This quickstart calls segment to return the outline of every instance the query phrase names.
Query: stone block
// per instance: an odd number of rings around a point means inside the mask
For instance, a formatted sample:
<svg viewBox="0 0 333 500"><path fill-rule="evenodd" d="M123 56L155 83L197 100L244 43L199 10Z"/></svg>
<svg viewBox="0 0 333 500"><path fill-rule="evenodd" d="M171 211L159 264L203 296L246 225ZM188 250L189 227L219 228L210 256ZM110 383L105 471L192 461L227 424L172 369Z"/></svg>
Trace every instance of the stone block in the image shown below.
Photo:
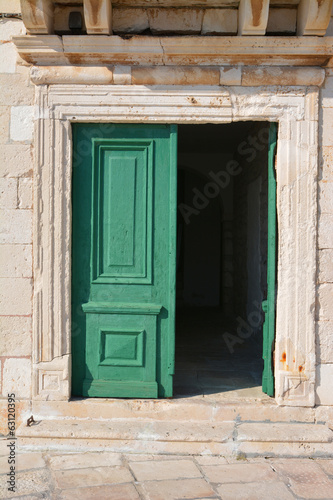
<svg viewBox="0 0 333 500"><path fill-rule="evenodd" d="M76 454L57 456L50 457L49 461L50 467L54 470L60 470L77 469L93 467L105 467L118 466L122 465L121 455L116 453L112 453L106 452L102 453L94 452L81 454L83 453Z"/></svg>
<svg viewBox="0 0 333 500"><path fill-rule="evenodd" d="M317 333L316 346L317 358L320 363L324 364L328 364L333 363L333 321L317 321Z"/></svg>
<svg viewBox="0 0 333 500"><path fill-rule="evenodd" d="M322 147L321 150L320 173L321 181L332 181L333 183L333 147Z"/></svg>
<svg viewBox="0 0 333 500"><path fill-rule="evenodd" d="M7 74L12 76L15 73L16 69L17 52L15 47L13 43L3 42L0 45L0 74ZM7 89L2 86L1 87L2 92Z"/></svg>
<svg viewBox="0 0 333 500"><path fill-rule="evenodd" d="M201 498L214 496L216 498L216 494L212 488L204 479L199 478L197 479L185 479L173 480L151 481L143 483L142 488L146 496L150 500L173 500L177 498L182 499Z"/></svg>
<svg viewBox="0 0 333 500"><path fill-rule="evenodd" d="M0 163L0 177L31 177L33 170L32 147L26 144L10 144L6 145L3 145L1 149L2 160Z"/></svg>
<svg viewBox="0 0 333 500"><path fill-rule="evenodd" d="M184 67L132 67L132 83L138 85L215 85L219 85L220 76L218 68Z"/></svg>
<svg viewBox="0 0 333 500"><path fill-rule="evenodd" d="M333 215L324 213L320 215L319 219L318 232L318 249L333 249Z"/></svg>
<svg viewBox="0 0 333 500"><path fill-rule="evenodd" d="M30 178L21 178L18 182L18 205L20 209L28 209L32 208L32 179Z"/></svg>
<svg viewBox="0 0 333 500"><path fill-rule="evenodd" d="M141 482L145 481L158 480L180 479L183 478L197 478L203 476L192 460L185 459L183 460L158 461L152 462L151 461L143 462L131 463L130 467L137 480Z"/></svg>
<svg viewBox="0 0 333 500"><path fill-rule="evenodd" d="M39 469L45 467L46 465L45 461L44 461L42 453L35 452L33 453L20 453L17 459L16 466L16 470L17 472L25 470ZM0 457L0 474L7 473L8 471L8 457Z"/></svg>
<svg viewBox="0 0 333 500"><path fill-rule="evenodd" d="M0 266L0 278L11 278L15 277L24 278L28 278L32 277L32 245L8 244L3 244L0 248L1 253Z"/></svg>
<svg viewBox="0 0 333 500"><path fill-rule="evenodd" d="M0 100L0 105L32 105L34 101L35 88L33 85L29 85L29 74L28 73L24 74L0 74L0 85L1 89Z"/></svg>
<svg viewBox="0 0 333 500"><path fill-rule="evenodd" d="M63 489L68 488L98 485L120 483L128 483L132 481L133 477L129 471L129 470L124 467L95 467L92 462L88 468L66 470L62 471L55 471L54 474L58 487Z"/></svg>
<svg viewBox="0 0 333 500"><path fill-rule="evenodd" d="M162 9L158 8L150 8L148 11L148 16L150 29L153 34L187 34L189 35L200 34L202 25L203 15L203 10L195 8L188 9L182 8L177 9L175 8Z"/></svg>
<svg viewBox="0 0 333 500"><path fill-rule="evenodd" d="M333 182L321 182L319 185L319 208L321 213L328 213L333 214Z"/></svg>
<svg viewBox="0 0 333 500"><path fill-rule="evenodd" d="M0 0L0 12L4 14L17 14L21 13L21 11L20 0L9 0L11 1L5 0Z"/></svg>
<svg viewBox="0 0 333 500"><path fill-rule="evenodd" d="M237 33L238 23L238 13L236 9L205 9L203 18L201 35L217 35L221 34L225 35L229 35Z"/></svg>
<svg viewBox="0 0 333 500"><path fill-rule="evenodd" d="M0 19L0 41L10 41L13 36L25 35L26 31L23 21L19 19L9 19L3 18L5 19ZM6 9L8 11L9 4L15 4L19 3L19 0L10 0L10 2L7 0L0 0L0 13L6 13ZM9 13L15 13L14 11Z"/></svg>
<svg viewBox="0 0 333 500"><path fill-rule="evenodd" d="M50 478L49 471L45 468L41 469L37 469L29 471L23 471L17 474L16 479L16 485L15 494L21 498L25 498L31 500L36 500L40 498L49 499L53 498L53 494L50 490ZM0 491L6 491L6 475L0 475Z"/></svg>
<svg viewBox="0 0 333 500"><path fill-rule="evenodd" d="M242 84L241 83L242 71L240 67L232 66L226 66L220 68L220 85L225 85L229 86L230 85L234 85L238 86Z"/></svg>
<svg viewBox="0 0 333 500"><path fill-rule="evenodd" d="M0 178L0 208L9 208L13 209L17 208L17 179L11 178ZM1 266L1 261L0 264Z"/></svg>
<svg viewBox="0 0 333 500"><path fill-rule="evenodd" d="M113 80L114 84L119 85L130 85L131 83L131 67L129 66L124 66L118 65L114 67L113 76Z"/></svg>
<svg viewBox="0 0 333 500"><path fill-rule="evenodd" d="M4 396L10 393L14 393L16 399L22 399L29 398L31 394L31 360L26 358L9 358L4 361L3 374L3 385L2 392Z"/></svg>
<svg viewBox="0 0 333 500"><path fill-rule="evenodd" d="M3 106L3 104L0 108L0 145L8 143L9 139L9 135L10 113L10 107L8 106Z"/></svg>
<svg viewBox="0 0 333 500"><path fill-rule="evenodd" d="M326 283L318 286L318 319L321 321L329 321L327 320L333 321L333 283Z"/></svg>
<svg viewBox="0 0 333 500"><path fill-rule="evenodd" d="M317 68L309 68L295 67L291 68L285 67L253 67L249 66L244 68L242 74L242 85L247 86L283 85L297 86L302 85L311 85L318 86L323 83L325 76L325 71Z"/></svg>
<svg viewBox="0 0 333 500"><path fill-rule="evenodd" d="M0 212L1 227L0 225L0 244L8 243L15 244L32 244L32 212L29 210L20 210L2 209Z"/></svg>
<svg viewBox="0 0 333 500"><path fill-rule="evenodd" d="M276 475L269 464L243 464L212 465L203 465L202 468L203 472L210 482L215 483L237 483L240 479L245 483L252 483L258 481L269 481L271 482L276 480Z"/></svg>
<svg viewBox="0 0 333 500"><path fill-rule="evenodd" d="M76 500L74 499L83 500L99 499L126 500L140 500L140 497L134 485L129 483L127 484L111 485L107 485L91 487L80 487L74 491L73 489L63 490L61 494L61 499L64 500Z"/></svg>
<svg viewBox="0 0 333 500"><path fill-rule="evenodd" d="M30 315L32 311L32 293L33 289L32 284L32 280L28 278L0 278L0 315Z"/></svg>
<svg viewBox="0 0 333 500"><path fill-rule="evenodd" d="M270 7L269 12L267 27L267 33L286 33L295 34L296 30L297 9L283 8L278 8Z"/></svg>
<svg viewBox="0 0 333 500"><path fill-rule="evenodd" d="M230 484L224 484L218 487L217 490L223 500L247 499L266 500L269 498L271 500L293 500L294 498L293 494L289 491L287 486L281 481L276 481L274 482L266 483L256 482L248 484L240 483L241 482Z"/></svg>
<svg viewBox="0 0 333 500"><path fill-rule="evenodd" d="M11 108L10 129L10 139L13 141L24 141L31 142L33 136L34 114L34 106L14 106Z"/></svg>
<svg viewBox="0 0 333 500"><path fill-rule="evenodd" d="M0 329L1 333L0 356L14 356L14 352L16 356L27 356L31 355L32 335L32 318L25 316L0 316Z"/></svg>
<svg viewBox="0 0 333 500"><path fill-rule="evenodd" d="M128 8L114 8L113 11L112 29L114 34L121 33L141 33L144 31L149 29L149 23L148 19L147 10L142 8L136 8L132 9Z"/></svg>
<svg viewBox="0 0 333 500"><path fill-rule="evenodd" d="M328 282L333 283L333 249L325 249L323 250L319 250L318 256L319 260L319 270L318 277L319 283L324 283Z"/></svg>
<svg viewBox="0 0 333 500"><path fill-rule="evenodd" d="M322 108L321 114L322 116L322 124L320 132L321 133L322 145L324 147L332 147L333 145L333 108Z"/></svg>

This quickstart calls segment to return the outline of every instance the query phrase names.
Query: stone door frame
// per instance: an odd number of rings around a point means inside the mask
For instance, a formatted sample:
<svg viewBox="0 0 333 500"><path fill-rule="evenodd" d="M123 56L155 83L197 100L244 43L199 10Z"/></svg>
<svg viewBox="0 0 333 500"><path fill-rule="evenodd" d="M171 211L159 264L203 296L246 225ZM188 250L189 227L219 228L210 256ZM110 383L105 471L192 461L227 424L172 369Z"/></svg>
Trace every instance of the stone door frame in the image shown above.
<svg viewBox="0 0 333 500"><path fill-rule="evenodd" d="M88 85L61 84L36 86L36 90L34 218L34 277L35 281L33 313L33 400L69 400L71 395L71 176L72 160L71 122L102 123L230 123L234 121L275 121L279 124L276 166L277 178L278 252L278 281L275 360L275 390L277 403L292 406L315 406L315 323L318 143L318 101L319 89L315 87L178 87L114 85ZM79 144L77 154L84 154L86 144Z"/></svg>

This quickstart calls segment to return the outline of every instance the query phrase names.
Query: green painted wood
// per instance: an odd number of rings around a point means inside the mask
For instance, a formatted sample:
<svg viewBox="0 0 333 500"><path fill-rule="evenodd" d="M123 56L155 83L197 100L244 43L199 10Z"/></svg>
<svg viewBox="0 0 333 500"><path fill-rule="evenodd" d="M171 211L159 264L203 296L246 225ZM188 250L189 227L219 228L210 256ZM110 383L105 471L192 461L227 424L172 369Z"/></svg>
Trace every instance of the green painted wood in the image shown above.
<svg viewBox="0 0 333 500"><path fill-rule="evenodd" d="M72 341L73 395L104 397L172 397L172 376L174 371L175 317L176 190L177 169L176 154L177 128L171 125L73 124L72 261Z"/></svg>
<svg viewBox="0 0 333 500"><path fill-rule="evenodd" d="M262 306L265 315L265 319L263 327L263 351L264 367L262 379L262 390L270 396L274 395L273 353L275 334L275 311L276 279L276 188L275 165L275 155L277 143L277 124L273 123L270 126L268 160L268 243L267 266L267 300L263 301Z"/></svg>

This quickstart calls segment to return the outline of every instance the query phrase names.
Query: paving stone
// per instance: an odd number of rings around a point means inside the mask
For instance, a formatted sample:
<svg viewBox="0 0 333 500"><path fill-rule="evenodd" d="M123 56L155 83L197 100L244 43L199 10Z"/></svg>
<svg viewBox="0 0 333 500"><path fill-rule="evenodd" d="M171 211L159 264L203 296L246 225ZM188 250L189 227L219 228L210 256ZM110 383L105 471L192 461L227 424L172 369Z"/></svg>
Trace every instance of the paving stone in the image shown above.
<svg viewBox="0 0 333 500"><path fill-rule="evenodd" d="M82 453L72 454L50 457L49 462L52 469L56 470L77 469L91 467L103 467L118 466L122 465L121 455L117 453L99 452L92 452L90 453Z"/></svg>
<svg viewBox="0 0 333 500"><path fill-rule="evenodd" d="M202 475L194 463L190 460L183 459L183 460L162 461L150 462L152 461L142 462L137 462L129 465L138 481L160 480L201 477Z"/></svg>
<svg viewBox="0 0 333 500"><path fill-rule="evenodd" d="M83 500L97 499L100 500L140 500L140 497L136 490L135 486L132 484L124 484L120 485L106 486L101 486L85 488L71 489L63 491L60 495L60 498L66 500L78 499Z"/></svg>
<svg viewBox="0 0 333 500"><path fill-rule="evenodd" d="M190 499L204 497L213 497L217 495L210 486L202 479L181 479L179 480L154 481L147 482L142 484L142 488L146 496L147 500L165 500L186 499Z"/></svg>
<svg viewBox="0 0 333 500"><path fill-rule="evenodd" d="M44 498L52 498L48 494L49 490L52 485L52 480L49 471L46 469L42 469L40 470L30 471L18 473L16 477L16 488L15 492L16 496L27 495L31 498L30 494L45 494ZM0 475L0 499L7 499L12 497L12 495L7 489L7 475Z"/></svg>
<svg viewBox="0 0 333 500"><path fill-rule="evenodd" d="M156 454L125 454L123 455L126 461L131 462L138 462L151 461L178 460L183 457L181 457L178 455L174 455L168 454L170 455ZM182 458L186 458L188 457L184 457Z"/></svg>
<svg viewBox="0 0 333 500"><path fill-rule="evenodd" d="M19 451L16 455L16 464L15 462L16 471L20 471L34 469L42 468L46 466L46 464L41 453L19 453ZM0 458L0 474L6 474L9 472L8 457L4 456Z"/></svg>
<svg viewBox="0 0 333 500"><path fill-rule="evenodd" d="M274 467L277 472L287 477L292 483L309 484L325 485L326 484L333 484L317 463L313 461L307 461L309 462L294 460L290 460L283 462L274 464Z"/></svg>
<svg viewBox="0 0 333 500"><path fill-rule="evenodd" d="M321 469L325 471L326 474L333 476L333 461L327 460L319 460L315 463L320 466Z"/></svg>
<svg viewBox="0 0 333 500"><path fill-rule="evenodd" d="M215 456L196 456L194 457L197 463L201 465L221 465L229 463L225 457Z"/></svg>
<svg viewBox="0 0 333 500"><path fill-rule="evenodd" d="M328 500L333 498L333 481L331 481L330 484L321 484L320 486L317 484L308 484L294 483L291 485L291 489L297 497L301 497L305 499L313 499L311 500L319 499L323 499Z"/></svg>
<svg viewBox="0 0 333 500"><path fill-rule="evenodd" d="M256 464L246 463L244 464L234 464L222 465L202 466L203 472L210 482L217 483L230 483L264 481L277 481L277 476L269 464Z"/></svg>
<svg viewBox="0 0 333 500"><path fill-rule="evenodd" d="M55 476L58 487L65 489L73 487L78 487L123 483L132 482L133 477L126 467L93 467L91 468L73 469L61 471L55 471Z"/></svg>
<svg viewBox="0 0 333 500"><path fill-rule="evenodd" d="M294 496L290 492L285 484L281 482L273 482L264 484L259 482L255 483L242 483L224 484L217 489L223 500L268 500L294 500Z"/></svg>

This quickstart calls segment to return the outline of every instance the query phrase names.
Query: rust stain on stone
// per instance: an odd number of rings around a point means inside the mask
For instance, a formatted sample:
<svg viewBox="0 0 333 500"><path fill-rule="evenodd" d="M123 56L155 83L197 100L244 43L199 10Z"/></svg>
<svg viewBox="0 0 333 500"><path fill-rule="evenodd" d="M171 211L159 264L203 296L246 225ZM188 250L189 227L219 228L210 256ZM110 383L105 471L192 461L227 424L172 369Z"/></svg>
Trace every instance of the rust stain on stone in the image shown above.
<svg viewBox="0 0 333 500"><path fill-rule="evenodd" d="M253 26L259 26L260 24L261 17L263 8L264 0L251 0L252 16Z"/></svg>
<svg viewBox="0 0 333 500"><path fill-rule="evenodd" d="M304 369L305 368L301 365L298 367L298 371L301 373Z"/></svg>
<svg viewBox="0 0 333 500"><path fill-rule="evenodd" d="M89 0L89 3L88 1L87 6L89 5L88 9L90 14L91 19L91 23L95 26L98 24L100 15L101 3L102 3L101 0Z"/></svg>
<svg viewBox="0 0 333 500"><path fill-rule="evenodd" d="M282 363L286 362L286 352L283 352L281 362L284 362Z"/></svg>

